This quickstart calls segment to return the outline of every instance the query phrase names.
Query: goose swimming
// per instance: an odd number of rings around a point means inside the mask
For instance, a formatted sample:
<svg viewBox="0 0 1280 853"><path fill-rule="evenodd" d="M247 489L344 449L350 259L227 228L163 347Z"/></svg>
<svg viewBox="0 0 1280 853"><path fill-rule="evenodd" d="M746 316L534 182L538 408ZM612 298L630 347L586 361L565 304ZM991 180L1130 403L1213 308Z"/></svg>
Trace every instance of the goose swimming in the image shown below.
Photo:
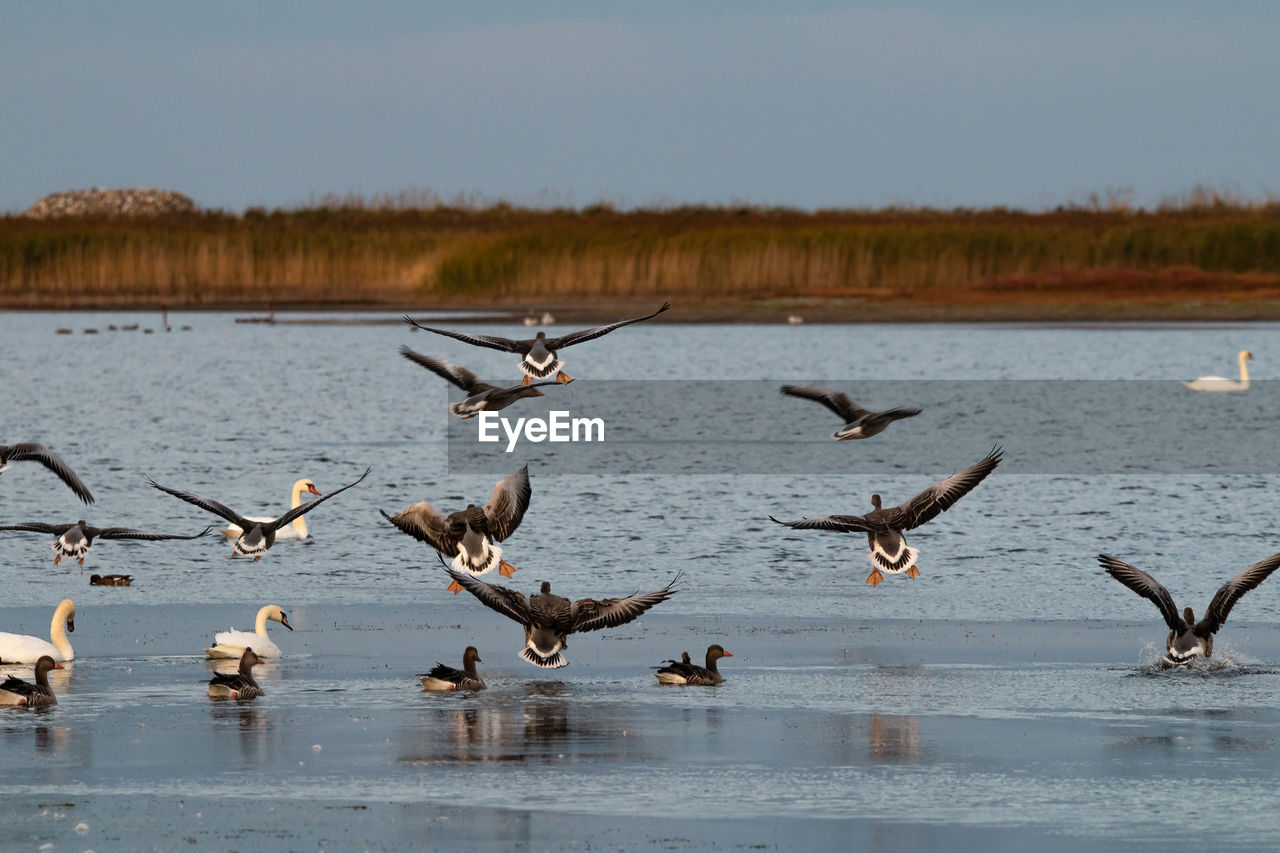
<svg viewBox="0 0 1280 853"><path fill-rule="evenodd" d="M57 455L41 444L35 443L20 443L11 446L0 445L0 474L7 470L10 463L22 461L32 461L37 462L56 474L87 506L94 503L93 496L70 467Z"/></svg>
<svg viewBox="0 0 1280 853"><path fill-rule="evenodd" d="M49 534L57 537L50 545L55 555L54 566L58 565L64 557L76 560L81 567L94 540L139 540L143 541L190 540L206 535L212 528L208 527L194 535L186 535L151 533L127 528L98 528L90 526L83 519L73 524L52 525L36 522L0 526L0 531L22 531Z"/></svg>
<svg viewBox="0 0 1280 853"><path fill-rule="evenodd" d="M784 385L780 390L782 394L821 403L844 420L844 425L831 436L838 441L869 438L882 432L894 421L915 416L923 411L918 407L898 407L882 412L871 412L858 406L847 394L817 387Z"/></svg>
<svg viewBox="0 0 1280 853"><path fill-rule="evenodd" d="M0 662L33 664L46 654L59 663L74 660L74 651L67 636L67 632L74 632L75 607L71 599L64 599L55 610L50 626L50 637L52 642L33 636L0 632Z"/></svg>
<svg viewBox="0 0 1280 853"><path fill-rule="evenodd" d="M1189 664L1196 657L1210 658L1212 654L1214 635L1225 622L1235 603L1247 592L1255 588L1280 565L1280 554L1275 554L1252 565L1221 586L1214 595L1202 619L1197 623L1192 608L1186 607L1180 616L1170 593L1149 574L1113 557L1099 554L1097 559L1106 572L1131 590L1156 604L1170 629L1166 642L1166 654L1162 662L1169 667Z"/></svg>
<svg viewBox="0 0 1280 853"><path fill-rule="evenodd" d="M904 532L923 525L948 509L977 485L996 468L1002 457L1002 450L997 446L978 463L936 483L898 507L882 508L881 495L873 494L871 498L873 510L864 516L840 515L786 522L770 516L771 520L794 529L818 529L844 533L859 532L867 534L870 550L868 557L874 568L865 582L875 587L883 580L882 571L894 574L904 573L913 578L920 574L916 565L918 550L907 545Z"/></svg>
<svg viewBox="0 0 1280 853"><path fill-rule="evenodd" d="M452 565L455 569L482 576L497 567L501 576L510 577L517 569L502 558L502 548L494 543L504 541L517 529L530 503L531 491L527 466L497 482L487 504L482 507L468 505L466 509L445 515L424 501L412 505L393 516L379 509L382 516L403 532L432 546L438 553L452 558ZM456 594L464 588L455 582L448 589Z"/></svg>
<svg viewBox="0 0 1280 853"><path fill-rule="evenodd" d="M655 673L658 681L663 684L711 686L723 683L723 678L717 667L717 661L724 657L733 657L732 653L727 651L720 644L713 644L707 648L705 667L691 664L688 652L683 653L681 662L669 661Z"/></svg>
<svg viewBox="0 0 1280 853"><path fill-rule="evenodd" d="M561 653L566 647L569 634L615 627L628 623L677 592L674 586L682 577L679 573L665 588L646 594L634 594L628 597L597 600L586 598L573 601L550 593L550 582L542 582L540 592L527 598L520 592L484 582L470 575L446 568L449 575L485 605L522 625L525 632L525 646L518 655L527 661L542 668L562 668L569 664Z"/></svg>
<svg viewBox="0 0 1280 853"><path fill-rule="evenodd" d="M520 368L524 375L523 384L527 385L533 381L555 375L557 382L566 383L572 380L562 369L563 363L558 356L558 351L573 345L593 340L619 328L650 319L668 310L671 306L668 302L651 314L579 331L552 338L547 337L545 332L538 332L534 339L516 340L496 336L474 335L423 326L407 315L403 318L405 322L417 328L450 337L474 345L522 355Z"/></svg>
<svg viewBox="0 0 1280 853"><path fill-rule="evenodd" d="M402 347L400 352L403 357L435 373L466 392L468 396L460 402L450 402L448 406L450 413L461 419L469 419L484 411L500 411L522 398L544 396L539 387L553 386L559 383L554 381L525 384L502 388L480 381L474 373L458 365L417 353L407 347Z"/></svg>
<svg viewBox="0 0 1280 853"><path fill-rule="evenodd" d="M287 540L291 539L302 540L307 539L309 535L305 517L300 515L292 520L288 525L276 530L276 540ZM291 491L290 508L294 509L302 505L301 496L305 491L318 496L322 495L310 478L299 478L293 485ZM232 524L218 531L226 538L239 538L243 532L240 526L236 524ZM252 522L259 523L273 521L270 517L251 517L246 518Z"/></svg>
<svg viewBox="0 0 1280 853"><path fill-rule="evenodd" d="M211 698L246 700L261 697L265 693L252 676L252 667L262 662L252 648L246 648L241 655L237 672L233 674L216 673L209 682L206 695Z"/></svg>
<svg viewBox="0 0 1280 853"><path fill-rule="evenodd" d="M464 650L463 669L459 670L437 662L436 666L429 672L418 676L425 689L435 691L469 690L473 691L486 689L486 685L483 679L478 675L475 664L482 661L475 646L469 646Z"/></svg>
<svg viewBox="0 0 1280 853"><path fill-rule="evenodd" d="M187 492L173 489L160 485L148 477L148 483L155 488L179 498L227 520L240 527L243 532L237 537L233 549L232 556L251 556L256 563L270 549L276 540L278 530L304 514L316 508L325 501L362 482L370 472L370 467L354 482L300 506L295 507L278 518L266 521L256 521L240 515L221 503Z"/></svg>
<svg viewBox="0 0 1280 853"><path fill-rule="evenodd" d="M225 632L216 632L213 646L204 650L208 657L214 659L233 659L240 658L246 648L252 647L260 659L279 658L283 656L281 649L267 636L266 627L268 621L276 621L289 630L294 631L284 611L278 605L268 605L260 608L256 617L254 632L237 631L234 627Z"/></svg>
<svg viewBox="0 0 1280 853"><path fill-rule="evenodd" d="M0 685L0 705L35 707L47 707L57 704L57 700L48 682L48 672L54 669L65 669L60 663L55 662L51 656L46 655L39 658L35 665L35 684L30 683L10 675Z"/></svg>

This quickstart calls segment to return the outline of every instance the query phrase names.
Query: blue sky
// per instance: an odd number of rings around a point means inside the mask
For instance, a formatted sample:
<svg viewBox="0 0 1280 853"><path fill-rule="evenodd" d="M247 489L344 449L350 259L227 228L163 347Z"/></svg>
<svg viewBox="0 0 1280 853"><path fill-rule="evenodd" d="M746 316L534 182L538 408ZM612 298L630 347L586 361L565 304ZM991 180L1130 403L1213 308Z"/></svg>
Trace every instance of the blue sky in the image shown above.
<svg viewBox="0 0 1280 853"><path fill-rule="evenodd" d="M1144 204L1203 184L1254 197L1280 190L1280 3L1080 2L1065 4L998 2L822 3L687 2L603 3L226 2L2 3L0 10L0 135L0 210L20 210L48 191L95 186L156 186L186 191L201 204L238 211L250 205L293 206L325 193L382 193L414 188L523 203L583 205L602 200L621 205L746 202L816 208L910 204L1039 208L1129 187Z"/></svg>

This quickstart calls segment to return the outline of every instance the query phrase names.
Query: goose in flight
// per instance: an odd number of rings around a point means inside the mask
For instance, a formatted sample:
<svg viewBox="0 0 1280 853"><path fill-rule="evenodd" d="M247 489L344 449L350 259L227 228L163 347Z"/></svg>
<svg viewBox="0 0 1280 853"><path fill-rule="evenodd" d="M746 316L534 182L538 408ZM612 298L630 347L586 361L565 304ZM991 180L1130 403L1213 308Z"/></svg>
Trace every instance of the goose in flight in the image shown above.
<svg viewBox="0 0 1280 853"><path fill-rule="evenodd" d="M418 353L405 346L399 351L403 357L435 373L466 392L468 396L460 402L450 402L448 406L450 413L461 419L469 419L484 411L500 411L522 398L544 396L537 388L557 385L554 381L527 383L506 388L500 388L481 381L470 371L458 365Z"/></svg>
<svg viewBox="0 0 1280 853"><path fill-rule="evenodd" d="M7 470L11 462L30 461L37 462L56 474L87 506L94 503L93 496L70 467L57 455L41 444L35 443L20 443L13 445L0 445L0 474Z"/></svg>
<svg viewBox="0 0 1280 853"><path fill-rule="evenodd" d="M894 421L915 416L921 413L922 409L917 407L898 407L882 412L871 412L858 406L847 394L817 387L785 385L780 388L782 394L814 401L822 404L843 419L844 425L831 436L838 441L869 438L882 432Z"/></svg>
<svg viewBox="0 0 1280 853"><path fill-rule="evenodd" d="M54 566L58 565L63 558L75 559L81 567L94 540L139 540L143 541L190 540L206 535L212 528L208 527L195 535L185 535L153 533L127 528L99 528L88 525L83 519L75 523L55 525L37 522L31 522L0 526L0 531L22 531L49 534L58 537L50 544L55 555Z"/></svg>

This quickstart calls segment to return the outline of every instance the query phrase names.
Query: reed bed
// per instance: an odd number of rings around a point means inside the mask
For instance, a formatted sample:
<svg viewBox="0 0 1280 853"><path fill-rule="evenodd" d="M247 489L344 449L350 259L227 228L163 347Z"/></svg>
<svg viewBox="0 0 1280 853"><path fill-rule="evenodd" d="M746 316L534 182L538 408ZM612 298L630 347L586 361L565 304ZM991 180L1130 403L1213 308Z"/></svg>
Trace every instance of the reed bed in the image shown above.
<svg viewBox="0 0 1280 853"><path fill-rule="evenodd" d="M580 210L434 204L430 207L366 206L346 200L304 209L141 219L32 220L0 217L0 307L201 306L248 304L449 304L570 300L621 301L662 297L711 300L854 296L936 300L972 293L1071 292L1074 287L1101 292L1112 279L1124 289L1171 287L1211 298L1225 281L1259 287L1280 285L1280 204L1185 203L1156 211L1072 208L1035 213L1003 209L942 211L902 209L808 212L784 209L692 207L621 211L602 205Z"/></svg>

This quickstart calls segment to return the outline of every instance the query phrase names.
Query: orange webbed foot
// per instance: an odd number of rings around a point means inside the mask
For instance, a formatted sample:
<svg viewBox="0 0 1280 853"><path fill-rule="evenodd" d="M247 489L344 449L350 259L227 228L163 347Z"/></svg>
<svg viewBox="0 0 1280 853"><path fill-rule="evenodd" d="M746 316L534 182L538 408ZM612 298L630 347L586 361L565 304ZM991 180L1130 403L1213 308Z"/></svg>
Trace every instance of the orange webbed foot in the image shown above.
<svg viewBox="0 0 1280 853"><path fill-rule="evenodd" d="M509 578L516 572L516 568L512 565L504 560L501 560L499 566L498 571L500 575Z"/></svg>
<svg viewBox="0 0 1280 853"><path fill-rule="evenodd" d="M77 558L77 561L79 566L83 566L84 562L84 558L82 556L81 558Z"/></svg>
<svg viewBox="0 0 1280 853"><path fill-rule="evenodd" d="M59 565L62 558L60 554L55 557L54 564L55 566Z"/></svg>
<svg viewBox="0 0 1280 853"><path fill-rule="evenodd" d="M526 387L530 385L532 381L532 377L530 375L526 374L523 378L521 382L522 386Z"/></svg>
<svg viewBox="0 0 1280 853"><path fill-rule="evenodd" d="M556 381L560 383L566 385L573 381L572 377L571 377L566 373L560 370L557 374Z"/></svg>
<svg viewBox="0 0 1280 853"><path fill-rule="evenodd" d="M261 559L261 555L258 555L253 558L253 562L255 563L259 561Z"/></svg>
<svg viewBox="0 0 1280 853"><path fill-rule="evenodd" d="M876 568L867 576L866 583L875 587L879 585L883 580L883 576L879 569Z"/></svg>
<svg viewBox="0 0 1280 853"><path fill-rule="evenodd" d="M454 579L447 588L448 590L456 595L466 589L455 580Z"/></svg>
<svg viewBox="0 0 1280 853"><path fill-rule="evenodd" d="M920 575L918 568L913 564L905 573L908 577L914 579Z"/></svg>

